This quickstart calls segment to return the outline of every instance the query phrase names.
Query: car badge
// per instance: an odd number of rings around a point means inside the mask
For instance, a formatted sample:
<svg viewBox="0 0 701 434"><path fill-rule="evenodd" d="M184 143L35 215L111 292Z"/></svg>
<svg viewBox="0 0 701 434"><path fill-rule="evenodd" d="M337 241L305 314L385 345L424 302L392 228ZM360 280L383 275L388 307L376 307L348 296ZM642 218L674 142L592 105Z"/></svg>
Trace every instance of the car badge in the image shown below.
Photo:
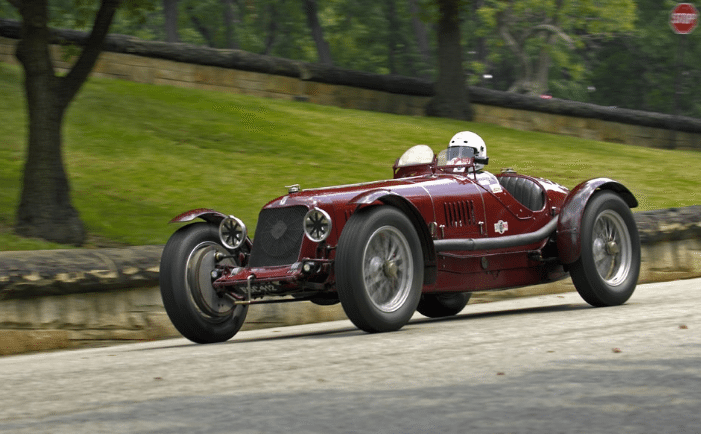
<svg viewBox="0 0 701 434"><path fill-rule="evenodd" d="M494 224L494 231L500 234L504 234L507 230L508 232L508 222L506 222L502 220L501 220Z"/></svg>
<svg viewBox="0 0 701 434"><path fill-rule="evenodd" d="M288 228L288 226L282 220L278 220L278 222L274 225L272 227L270 231L270 234L275 240L279 240L286 232Z"/></svg>

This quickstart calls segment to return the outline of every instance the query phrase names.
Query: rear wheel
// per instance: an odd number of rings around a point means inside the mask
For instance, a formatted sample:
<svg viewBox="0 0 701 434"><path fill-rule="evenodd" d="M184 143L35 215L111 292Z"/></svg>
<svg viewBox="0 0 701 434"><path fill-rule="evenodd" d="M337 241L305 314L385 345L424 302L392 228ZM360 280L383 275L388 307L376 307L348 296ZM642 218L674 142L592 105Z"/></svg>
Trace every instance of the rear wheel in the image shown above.
<svg viewBox="0 0 701 434"><path fill-rule="evenodd" d="M217 264L214 254L219 253L226 255L232 254L220 244L217 226L206 223L196 223L181 228L172 235L165 247L162 255L160 269L160 288L165 309L175 328L185 337L196 343L210 343L226 341L236 334L244 322L248 309L248 305L235 305L232 299L216 292L212 285L212 272ZM227 258L220 262L224 265L237 265L232 258Z"/></svg>
<svg viewBox="0 0 701 434"><path fill-rule="evenodd" d="M335 269L338 295L344 310L349 318L358 328L370 332L382 332L398 330L407 323L415 311L419 301L423 280L423 263L422 248L414 227L407 217L395 208L384 206L360 211L353 215L344 228L338 244Z"/></svg>
<svg viewBox="0 0 701 434"><path fill-rule="evenodd" d="M637 228L629 207L617 194L607 191L602 191L593 196L587 204L583 217L581 231L581 256L572 266L570 272L575 287L585 301L594 306L608 306L619 305L627 301L636 287L640 268L640 243Z"/></svg>
<svg viewBox="0 0 701 434"><path fill-rule="evenodd" d="M462 311L467 304L471 296L471 293L449 293L445 294L426 294L422 295L417 308L418 312L427 317L434 318L453 316Z"/></svg>

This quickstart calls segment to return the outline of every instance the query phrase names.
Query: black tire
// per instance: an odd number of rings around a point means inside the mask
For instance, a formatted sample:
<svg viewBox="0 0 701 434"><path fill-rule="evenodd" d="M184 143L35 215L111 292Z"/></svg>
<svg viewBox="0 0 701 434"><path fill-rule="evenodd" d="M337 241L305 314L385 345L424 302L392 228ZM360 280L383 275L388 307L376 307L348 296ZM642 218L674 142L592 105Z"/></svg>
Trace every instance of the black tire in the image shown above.
<svg viewBox="0 0 701 434"><path fill-rule="evenodd" d="M214 253L219 252L229 255L229 251L222 246L219 239L217 226L202 222L182 227L172 235L165 247L161 258L160 273L160 286L164 307L175 328L186 338L197 343L211 343L227 341L237 333L243 324L248 310L248 305L234 305L231 299L218 295L212 286L211 272L214 268ZM233 259L225 259L229 265L236 265Z"/></svg>
<svg viewBox="0 0 701 434"><path fill-rule="evenodd" d="M572 280L581 297L588 303L596 307L620 305L628 300L636 287L640 269L640 244L638 231L630 209L620 196L610 191L601 191L593 196L586 205L583 217L580 236L581 244L581 257L569 268Z"/></svg>
<svg viewBox="0 0 701 434"><path fill-rule="evenodd" d="M415 311L420 299L424 273L422 249L419 239L413 226L409 219L397 209L387 206L382 206L361 210L353 215L346 224L339 240L335 264L335 270L338 295L345 313L358 328L368 332L384 332L398 330L409 321Z"/></svg>
<svg viewBox="0 0 701 434"><path fill-rule="evenodd" d="M443 294L426 294L422 295L417 308L418 312L427 317L432 318L436 318L452 316L456 315L462 311L467 304L471 296L471 293L447 293Z"/></svg>

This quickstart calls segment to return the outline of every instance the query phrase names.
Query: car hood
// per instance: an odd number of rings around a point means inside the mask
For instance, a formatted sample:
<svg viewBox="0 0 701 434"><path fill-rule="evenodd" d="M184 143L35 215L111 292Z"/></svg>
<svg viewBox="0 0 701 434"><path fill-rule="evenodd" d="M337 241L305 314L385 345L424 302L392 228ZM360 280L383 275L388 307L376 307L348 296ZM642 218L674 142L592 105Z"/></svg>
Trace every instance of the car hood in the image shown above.
<svg viewBox="0 0 701 434"><path fill-rule="evenodd" d="M299 205L310 206L336 205L358 203L369 203L373 201L374 191L381 195L389 192L406 197L410 197L418 194L431 196L430 191L445 185L457 182L453 177L417 176L405 178L326 187L307 189L279 197L266 204L264 208L269 208Z"/></svg>

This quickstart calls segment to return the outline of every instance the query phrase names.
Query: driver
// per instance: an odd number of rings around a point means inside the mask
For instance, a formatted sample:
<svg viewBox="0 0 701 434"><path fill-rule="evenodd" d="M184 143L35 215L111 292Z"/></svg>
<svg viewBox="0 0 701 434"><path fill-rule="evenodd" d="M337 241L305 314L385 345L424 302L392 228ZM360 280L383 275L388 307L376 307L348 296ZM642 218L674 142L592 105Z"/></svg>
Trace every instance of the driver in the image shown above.
<svg viewBox="0 0 701 434"><path fill-rule="evenodd" d="M467 131L463 131L454 135L451 139L447 148L446 159L449 165L460 165L475 157L483 157L485 162L487 155L485 142L480 136L473 132ZM503 190L497 178L492 173L483 170L485 163L474 163L475 180L485 189L495 194L502 193Z"/></svg>
<svg viewBox="0 0 701 434"><path fill-rule="evenodd" d="M476 157L486 157L486 145L483 139L475 133L468 131L463 131L454 135L450 141L448 146L446 158L449 165L456 165L461 163L461 160L470 159ZM481 170L484 168L484 164L476 163L475 166L475 170Z"/></svg>

